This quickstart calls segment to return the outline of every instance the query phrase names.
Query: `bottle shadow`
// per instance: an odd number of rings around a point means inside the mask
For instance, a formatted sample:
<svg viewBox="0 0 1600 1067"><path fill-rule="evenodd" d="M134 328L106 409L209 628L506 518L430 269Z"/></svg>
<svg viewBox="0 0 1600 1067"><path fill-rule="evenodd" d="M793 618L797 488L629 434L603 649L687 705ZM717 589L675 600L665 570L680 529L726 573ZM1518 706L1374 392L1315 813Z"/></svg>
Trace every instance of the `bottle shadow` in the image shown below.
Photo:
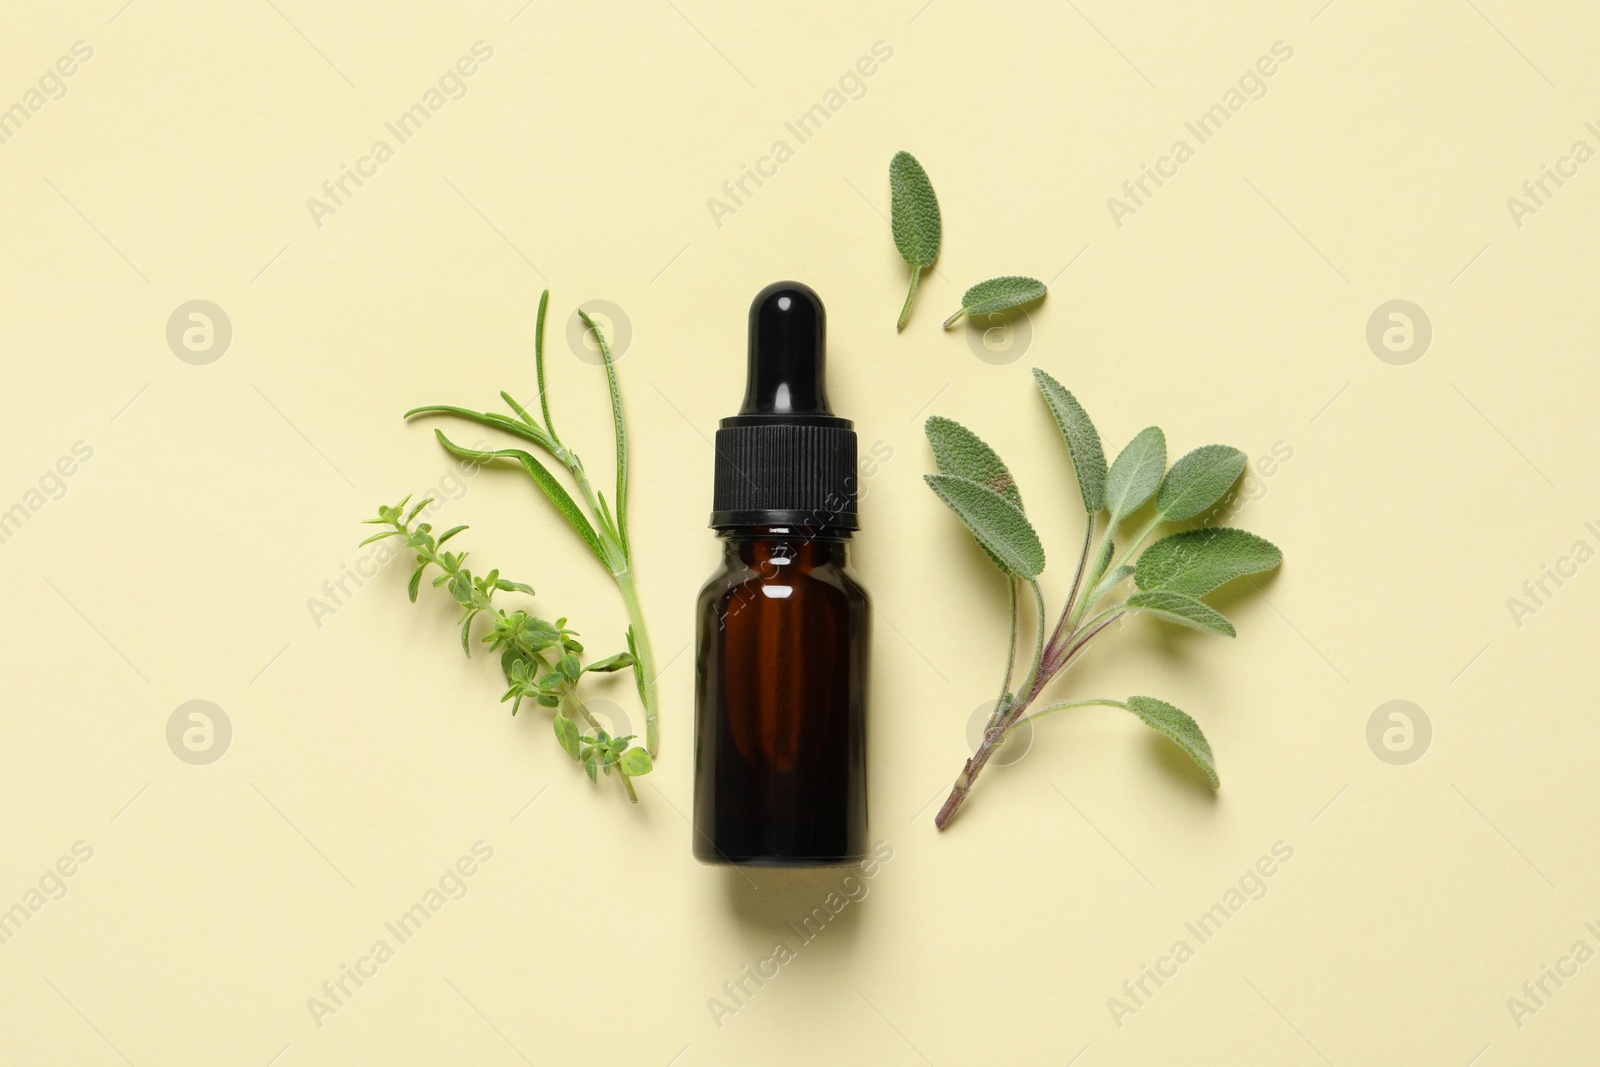
<svg viewBox="0 0 1600 1067"><path fill-rule="evenodd" d="M729 867L721 872L722 889L728 913L751 940L785 947L795 955L817 953L832 956L849 949L859 935L872 888L859 866L797 869Z"/></svg>

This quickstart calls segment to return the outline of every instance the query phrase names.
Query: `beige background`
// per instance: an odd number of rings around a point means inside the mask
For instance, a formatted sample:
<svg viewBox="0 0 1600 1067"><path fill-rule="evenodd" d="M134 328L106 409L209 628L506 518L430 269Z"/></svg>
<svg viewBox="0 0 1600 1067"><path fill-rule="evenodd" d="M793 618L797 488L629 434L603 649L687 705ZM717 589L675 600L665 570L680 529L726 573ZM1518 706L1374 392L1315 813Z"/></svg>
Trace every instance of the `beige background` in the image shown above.
<svg viewBox="0 0 1600 1067"><path fill-rule="evenodd" d="M16 103L79 40L94 54L0 149L1 508L30 510L0 551L6 617L0 908L19 903L78 841L94 853L0 950L0 1061L22 1064L669 1063L1540 1064L1585 1062L1600 1032L1600 964L1587 963L1518 1027L1506 1002L1600 927L1592 667L1599 578L1585 566L1518 628L1506 602L1600 526L1594 411L1600 162L1587 165L1518 228L1506 203L1600 121L1596 15L1584 5L1483 0L1182 5L898 3L867 7L709 3L410 5L100 0L13 11L0 44L0 108ZM749 297L783 276L809 281L829 305L834 404L894 456L869 483L855 565L877 601L871 824L894 856L812 943L790 928L840 885L841 872L790 878L699 867L689 854L692 597L717 555L706 525L715 421L737 406ZM608 478L603 378L568 350L563 328L579 301L613 300L634 330L620 373L638 447L633 514L641 586L663 672L663 755L636 808L577 773L538 714L506 715L492 659L461 657L441 598L406 604L403 567L389 567L318 624L307 603L361 558L359 520L405 493L458 484L426 427L398 420L416 402L494 403L501 387L531 397L534 307L548 284L555 416ZM1288 562L1261 590L1224 595L1238 641L1128 624L1060 685L1068 695L1159 694L1195 714L1215 745L1224 786L1214 800L1163 743L1119 711L1092 708L1050 721L1021 763L991 770L951 833L935 834L929 808L965 757L964 723L999 680L1003 585L925 487L924 414L961 418L1009 458L1053 560L1044 584L1059 600L1080 528L1064 454L1028 376L1043 365L1081 396L1111 448L1157 421L1177 452L1215 440L1294 457L1256 484L1238 522L1283 546ZM536 584L540 609L569 616L601 655L620 648L623 612L610 583L518 473L489 472L444 508L479 561ZM888 236L886 162L901 147L923 160L944 204L945 249L903 336L892 329L907 277ZM938 330L968 284L1004 272L1049 280L1029 350L978 360L969 330ZM320 1028L306 1005L479 840L494 850L466 887ZM1119 229L1106 204L1281 40L1294 58ZM1368 316L1394 298L1423 307L1435 336L1419 362L1390 366L1367 347ZM164 339L169 315L193 298L224 308L234 340L209 366L180 362ZM1420 761L1392 767L1368 749L1368 717L1395 698L1424 708L1434 739ZM195 698L224 708L234 736L219 762L192 767L167 747L168 718ZM383 129L480 40L494 55L408 144ZM1208 944L1185 930L1279 841L1294 854ZM807 144L785 130L881 40L893 53ZM382 137L395 155L319 228L306 202ZM719 1027L707 1003L782 940L797 956ZM718 226L706 202L782 138L794 157ZM1195 955L1120 1027L1107 1003L1183 938ZM78 441L93 450L56 500L27 494ZM600 694L637 713L627 680Z"/></svg>

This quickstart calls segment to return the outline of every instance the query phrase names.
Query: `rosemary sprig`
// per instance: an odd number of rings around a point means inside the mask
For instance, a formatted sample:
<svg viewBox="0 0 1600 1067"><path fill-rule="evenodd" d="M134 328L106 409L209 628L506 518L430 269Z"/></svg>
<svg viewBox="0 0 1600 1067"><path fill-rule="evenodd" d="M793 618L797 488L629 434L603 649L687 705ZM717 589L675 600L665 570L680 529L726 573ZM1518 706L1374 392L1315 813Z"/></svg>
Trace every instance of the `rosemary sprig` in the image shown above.
<svg viewBox="0 0 1600 1067"><path fill-rule="evenodd" d="M480 462L504 459L518 463L612 576L621 594L630 622L627 639L646 726L646 751L653 757L659 748L657 701L653 654L635 584L627 528L628 449L619 386L614 360L601 328L583 311L578 312L588 330L594 333L602 358L610 394L616 461L615 510L590 483L580 457L563 443L551 420L544 366L544 329L549 296L548 289L540 297L536 324L535 359L542 425L508 391L499 394L516 417L446 405L428 405L407 411L405 418L428 415L452 415L505 432L535 444L568 472L585 507L581 506L535 455L523 449L477 450L461 446L436 429L436 438L453 454Z"/></svg>

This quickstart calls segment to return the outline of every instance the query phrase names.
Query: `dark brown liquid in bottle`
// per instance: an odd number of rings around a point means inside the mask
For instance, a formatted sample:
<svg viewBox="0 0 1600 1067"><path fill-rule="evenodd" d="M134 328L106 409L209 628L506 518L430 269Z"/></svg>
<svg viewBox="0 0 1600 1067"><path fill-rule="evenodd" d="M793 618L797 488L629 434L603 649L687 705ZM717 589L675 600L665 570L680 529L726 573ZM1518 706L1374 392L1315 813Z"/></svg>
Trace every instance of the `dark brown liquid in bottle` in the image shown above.
<svg viewBox="0 0 1600 1067"><path fill-rule="evenodd" d="M698 606L698 670L694 853L704 862L775 866L819 866L860 862L867 852L866 723L869 599L847 567L848 534L787 527L757 527L722 531L723 567L702 589Z"/></svg>

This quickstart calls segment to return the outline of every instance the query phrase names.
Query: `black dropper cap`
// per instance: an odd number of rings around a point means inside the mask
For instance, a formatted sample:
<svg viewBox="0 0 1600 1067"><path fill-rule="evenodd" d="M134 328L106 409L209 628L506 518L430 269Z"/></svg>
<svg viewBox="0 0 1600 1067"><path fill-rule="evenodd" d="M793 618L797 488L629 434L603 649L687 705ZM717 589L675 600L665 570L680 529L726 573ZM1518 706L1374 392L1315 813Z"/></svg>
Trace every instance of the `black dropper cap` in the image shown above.
<svg viewBox="0 0 1600 1067"><path fill-rule="evenodd" d="M853 531L859 528L856 511L856 437L850 421L833 415L825 391L826 312L816 293L802 283L787 281L771 284L758 294L750 307L747 388L739 414L723 420L717 433L712 527L785 526Z"/></svg>

